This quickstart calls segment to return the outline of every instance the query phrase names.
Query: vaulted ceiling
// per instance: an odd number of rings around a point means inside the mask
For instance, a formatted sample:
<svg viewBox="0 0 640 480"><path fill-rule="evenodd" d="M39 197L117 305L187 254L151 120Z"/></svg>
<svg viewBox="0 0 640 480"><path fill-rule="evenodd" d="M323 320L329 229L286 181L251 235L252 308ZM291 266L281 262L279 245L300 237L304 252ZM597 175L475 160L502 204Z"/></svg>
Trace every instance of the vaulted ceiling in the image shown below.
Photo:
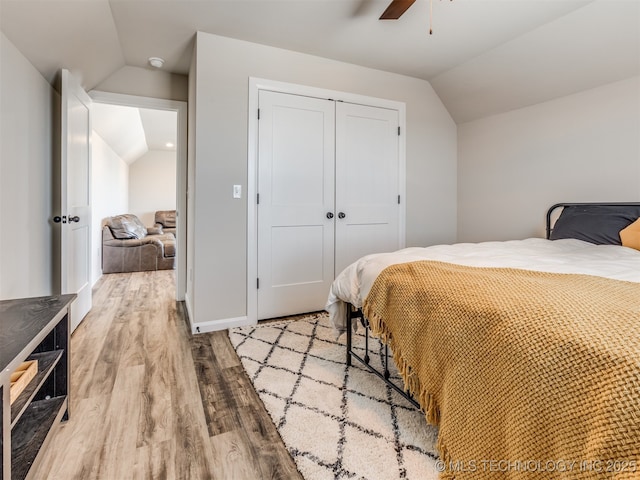
<svg viewBox="0 0 640 480"><path fill-rule="evenodd" d="M0 0L0 25L3 32L48 80L52 80L59 68L65 67L80 76L86 89L92 89L124 65L148 68L148 58L156 55L165 59L164 71L187 74L195 31L202 31L293 50L429 80L457 123L541 102L640 74L640 0L433 0L433 35L429 35L429 0L419 0L397 21L377 20L389 0L19 0Z"/></svg>
<svg viewBox="0 0 640 480"><path fill-rule="evenodd" d="M151 150L175 151L177 142L177 113L172 111L148 109L101 103L94 103L92 109L92 128L125 163L131 164Z"/></svg>

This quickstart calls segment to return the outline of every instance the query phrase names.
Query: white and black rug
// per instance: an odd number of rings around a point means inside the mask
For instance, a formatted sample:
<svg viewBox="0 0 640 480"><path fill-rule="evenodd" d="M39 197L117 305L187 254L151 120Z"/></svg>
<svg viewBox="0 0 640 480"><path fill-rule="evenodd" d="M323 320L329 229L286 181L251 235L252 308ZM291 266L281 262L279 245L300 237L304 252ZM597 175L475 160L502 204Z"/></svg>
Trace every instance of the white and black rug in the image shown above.
<svg viewBox="0 0 640 480"><path fill-rule="evenodd" d="M244 327L230 330L229 337L240 358L245 369L305 480L336 479L362 479L377 480L404 479L437 480L436 461L438 457L436 448L437 430L427 424L423 414L374 375L354 361L353 367L347 367L345 361L346 352L344 334L337 342L326 315L317 315L298 320ZM370 341L378 353L372 356L371 363L380 365L382 349L376 341ZM354 345L365 345L361 329L354 339Z"/></svg>

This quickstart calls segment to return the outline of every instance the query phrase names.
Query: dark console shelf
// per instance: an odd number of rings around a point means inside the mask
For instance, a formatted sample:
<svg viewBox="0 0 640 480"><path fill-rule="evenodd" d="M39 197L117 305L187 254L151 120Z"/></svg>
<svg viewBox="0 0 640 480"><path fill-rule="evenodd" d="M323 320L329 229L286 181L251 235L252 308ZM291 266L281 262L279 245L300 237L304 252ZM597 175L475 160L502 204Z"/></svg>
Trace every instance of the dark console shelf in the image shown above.
<svg viewBox="0 0 640 480"><path fill-rule="evenodd" d="M31 380L29 384L11 406L11 417L12 421L11 426L13 428L15 424L36 393L48 377L51 371L57 364L64 352L63 350L53 350L55 351L34 354L30 355L27 360L38 360L38 372L35 377Z"/></svg>
<svg viewBox="0 0 640 480"><path fill-rule="evenodd" d="M69 308L76 295L64 295L0 301L0 393L2 412L0 416L0 451L2 467L0 471L0 480L21 480L29 477L32 467L39 461L39 454L51 439L53 431L69 414ZM10 375L26 360L38 360L38 371L14 402L10 403Z"/></svg>
<svg viewBox="0 0 640 480"><path fill-rule="evenodd" d="M12 478L22 479L26 477L38 453L52 431L52 427L60 421L67 406L67 400L66 395L46 400L35 401L29 404L25 413L12 431L12 471Z"/></svg>

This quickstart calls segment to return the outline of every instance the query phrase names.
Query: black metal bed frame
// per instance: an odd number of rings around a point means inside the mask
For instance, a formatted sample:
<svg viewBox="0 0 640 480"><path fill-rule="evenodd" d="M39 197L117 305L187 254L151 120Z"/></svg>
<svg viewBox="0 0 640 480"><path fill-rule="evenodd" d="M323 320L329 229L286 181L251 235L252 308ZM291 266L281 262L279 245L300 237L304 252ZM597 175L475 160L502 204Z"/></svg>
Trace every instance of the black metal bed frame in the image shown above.
<svg viewBox="0 0 640 480"><path fill-rule="evenodd" d="M389 349L388 345L378 340L384 347L383 367L385 368L382 373L370 364L369 349L369 323L361 309L354 307L351 303L347 304L346 333L346 360L347 366L352 366L352 357L359 361L363 365L371 372L383 380L385 383L419 409L421 408L419 404L409 392L404 390L390 380L389 363ZM353 350L353 332L352 321L358 318L365 330L365 354L363 358Z"/></svg>
<svg viewBox="0 0 640 480"><path fill-rule="evenodd" d="M377 376L398 393L419 409L421 409L420 405L408 391L404 390L390 380L389 363L389 350L388 345L377 339L378 342L383 343L384 349L383 371L381 372L370 364L369 349L369 324L368 320L360 308L356 308L351 304L347 302L346 325L346 360L347 366L352 366L352 357L357 360L371 372ZM593 205L604 206L640 206L640 202L629 202L607 203L585 202L587 203L557 203L549 208L546 215L546 238L549 239L552 231L551 221L553 212L558 208ZM353 331L352 322L355 320L359 320L365 330L365 354L363 358L353 350Z"/></svg>

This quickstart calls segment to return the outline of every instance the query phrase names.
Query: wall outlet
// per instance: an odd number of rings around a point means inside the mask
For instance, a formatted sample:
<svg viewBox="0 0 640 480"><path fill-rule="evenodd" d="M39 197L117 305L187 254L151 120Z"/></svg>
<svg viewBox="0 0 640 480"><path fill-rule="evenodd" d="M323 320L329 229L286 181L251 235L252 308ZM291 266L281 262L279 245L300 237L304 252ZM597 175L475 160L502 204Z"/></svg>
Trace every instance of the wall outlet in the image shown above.
<svg viewBox="0 0 640 480"><path fill-rule="evenodd" d="M240 185L233 185L233 198L241 198L242 190L242 186Z"/></svg>

